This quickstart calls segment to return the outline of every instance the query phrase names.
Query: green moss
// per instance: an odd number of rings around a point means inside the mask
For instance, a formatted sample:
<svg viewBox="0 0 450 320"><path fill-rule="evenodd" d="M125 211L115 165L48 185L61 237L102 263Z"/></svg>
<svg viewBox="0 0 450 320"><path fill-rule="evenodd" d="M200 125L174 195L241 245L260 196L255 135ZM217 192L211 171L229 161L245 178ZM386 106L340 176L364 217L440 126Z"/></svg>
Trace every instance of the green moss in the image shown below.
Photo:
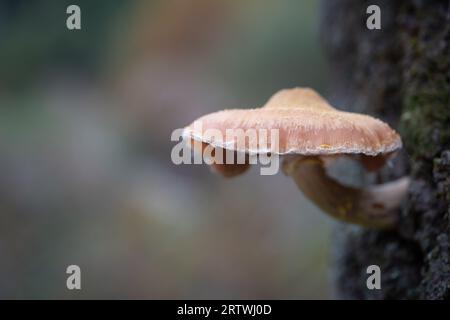
<svg viewBox="0 0 450 320"><path fill-rule="evenodd" d="M410 156L416 159L420 157L432 158L438 154L442 147L450 143L450 93L444 90L440 92L434 92L418 91L405 96L404 101L404 111L401 118L400 129L407 150Z"/></svg>

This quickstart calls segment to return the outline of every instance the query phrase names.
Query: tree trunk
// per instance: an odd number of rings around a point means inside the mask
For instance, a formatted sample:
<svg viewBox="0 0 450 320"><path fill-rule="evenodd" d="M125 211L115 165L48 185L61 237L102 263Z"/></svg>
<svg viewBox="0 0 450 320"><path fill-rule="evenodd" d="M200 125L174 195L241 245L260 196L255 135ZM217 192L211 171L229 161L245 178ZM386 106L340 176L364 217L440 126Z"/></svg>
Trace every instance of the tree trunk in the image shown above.
<svg viewBox="0 0 450 320"><path fill-rule="evenodd" d="M404 148L391 167L383 169L378 175L378 182L387 181L408 174L412 177L412 184L405 204L400 213L401 217L398 229L388 232L373 231L343 224L336 228L335 237L333 276L338 298L355 299L450 299L450 293L450 69L450 2L429 0L399 1L386 0L381 1L329 0L322 3L322 36L329 59L333 77L330 100L337 106L350 106L349 110L372 114L382 119L398 130L403 140ZM381 10L381 30L368 30L366 26L367 6L377 4ZM381 290L369 290L366 285L368 265L380 265L381 273Z"/></svg>

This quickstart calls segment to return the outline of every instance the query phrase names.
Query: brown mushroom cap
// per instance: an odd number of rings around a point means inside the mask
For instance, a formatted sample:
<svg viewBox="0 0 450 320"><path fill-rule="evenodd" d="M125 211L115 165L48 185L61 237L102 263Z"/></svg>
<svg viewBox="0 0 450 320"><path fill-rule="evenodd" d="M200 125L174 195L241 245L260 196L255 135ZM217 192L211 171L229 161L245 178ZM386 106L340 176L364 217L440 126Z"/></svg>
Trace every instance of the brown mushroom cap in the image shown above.
<svg viewBox="0 0 450 320"><path fill-rule="evenodd" d="M292 177L302 193L325 212L340 220L374 228L390 228L396 225L398 209L408 190L410 180L406 177L384 184L361 188L346 186L328 176L325 166L337 157L345 155L356 158L369 170L375 170L382 166L390 155L402 146L401 137L384 122L369 116L337 110L313 90L306 88L296 88L278 91L262 108L245 110L241 109L219 111L200 118L184 129L183 135L193 149L202 153L208 157L218 157L220 161L212 162L211 168L223 176L230 177L239 175L249 168L251 157L257 154L267 153L284 155L283 172ZM246 156L242 164L223 164L219 151L225 151L232 155ZM271 129L278 129L279 136L272 141ZM206 151L215 151L209 155Z"/></svg>
<svg viewBox="0 0 450 320"><path fill-rule="evenodd" d="M313 90L308 88L296 88L282 90L273 95L263 107L254 109L233 109L216 112L201 117L185 128L184 137L207 143L215 147L253 154L265 152L272 152L282 155L288 154L315 155L357 154L369 156L379 156L391 153L402 146L401 139L399 135L385 123L370 116L355 113L340 111L331 106L328 102ZM259 139L257 134L256 141L246 141L245 145L239 145L236 136L227 137L226 129L258 129L279 129L279 145L277 150L270 140L270 133L268 137L268 148L262 148L258 143ZM204 135L206 129L219 130L222 135L209 137ZM197 129L201 124L201 132Z"/></svg>

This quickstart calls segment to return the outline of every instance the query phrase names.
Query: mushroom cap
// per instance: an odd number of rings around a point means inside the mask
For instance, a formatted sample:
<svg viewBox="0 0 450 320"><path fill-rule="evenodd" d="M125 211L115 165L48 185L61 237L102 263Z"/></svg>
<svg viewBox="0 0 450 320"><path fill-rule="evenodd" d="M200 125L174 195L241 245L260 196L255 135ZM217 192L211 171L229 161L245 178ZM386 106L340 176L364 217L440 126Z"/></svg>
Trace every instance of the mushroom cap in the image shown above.
<svg viewBox="0 0 450 320"><path fill-rule="evenodd" d="M334 108L328 102L312 89L308 88L294 88L281 90L273 95L263 107L254 109L230 109L212 113L201 117L184 129L184 137L210 144L214 147L252 154L257 154L270 152L281 155L291 154L308 155L322 155L357 154L371 156L387 155L400 148L402 144L400 136L384 122L367 115L341 111ZM256 135L248 135L244 143L238 139L238 134L227 134L227 129L237 133L236 129L242 130L255 129ZM270 139L270 129L278 129L279 138L278 145ZM261 144L260 135L266 135L267 144ZM208 129L221 133L215 135L208 134Z"/></svg>

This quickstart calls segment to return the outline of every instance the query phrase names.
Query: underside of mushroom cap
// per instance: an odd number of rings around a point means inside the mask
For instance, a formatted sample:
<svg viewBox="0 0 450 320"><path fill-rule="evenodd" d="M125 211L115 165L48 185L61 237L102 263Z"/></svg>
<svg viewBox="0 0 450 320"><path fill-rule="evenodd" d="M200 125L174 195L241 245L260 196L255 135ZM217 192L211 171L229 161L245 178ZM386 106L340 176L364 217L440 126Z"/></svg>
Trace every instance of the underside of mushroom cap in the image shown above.
<svg viewBox="0 0 450 320"><path fill-rule="evenodd" d="M271 152L282 155L287 154L316 155L351 154L361 154L369 156L375 156L390 153L400 148L402 144L399 135L385 123L370 116L337 110L313 90L308 88L296 88L282 90L275 94L270 99L262 108L250 109L233 109L216 112L203 116L184 129L184 137L204 142L216 147L252 154ZM270 129L278 129L279 138L275 141L271 141L270 134ZM249 129L256 134L246 136L244 141L239 140ZM267 142L265 146L261 146L261 138L266 138ZM208 134L209 128L221 134Z"/></svg>

